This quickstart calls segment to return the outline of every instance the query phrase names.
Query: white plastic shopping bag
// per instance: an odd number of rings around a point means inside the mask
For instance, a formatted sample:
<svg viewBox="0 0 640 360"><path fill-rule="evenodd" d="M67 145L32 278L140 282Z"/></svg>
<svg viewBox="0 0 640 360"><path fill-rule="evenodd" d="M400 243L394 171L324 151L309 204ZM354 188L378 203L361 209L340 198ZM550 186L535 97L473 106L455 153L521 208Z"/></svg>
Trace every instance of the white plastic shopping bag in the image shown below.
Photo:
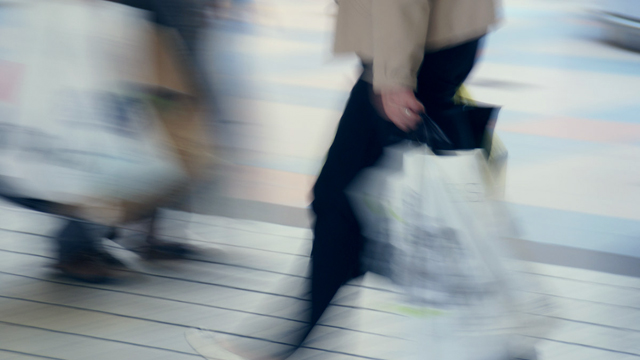
<svg viewBox="0 0 640 360"><path fill-rule="evenodd" d="M532 336L539 336L547 327L543 317L531 316L526 313L546 310L547 302L542 298L523 291L528 287L506 263L506 249L499 240L508 222L504 218L506 212L498 202L492 201L496 190L483 150L459 151L438 157L425 145L407 142L387 149L379 165L367 171L355 182L350 191L352 202L361 221L368 244L362 260L366 269L388 277L402 290L395 304L381 304L407 317L406 336L412 339L414 345L406 359L424 359L427 354L441 360L486 360L515 358L532 350Z"/></svg>
<svg viewBox="0 0 640 360"><path fill-rule="evenodd" d="M141 13L122 6L102 1L50 0L30 2L20 6L24 19L19 30L25 41L12 44L11 58L6 60L20 65L25 71L15 99L1 103L4 116L0 121L3 136L0 145L0 177L19 196L84 207L100 201L111 202L141 200L162 194L185 179L185 174L150 106L121 82L123 73L144 69L150 62L150 56L143 33Z"/></svg>

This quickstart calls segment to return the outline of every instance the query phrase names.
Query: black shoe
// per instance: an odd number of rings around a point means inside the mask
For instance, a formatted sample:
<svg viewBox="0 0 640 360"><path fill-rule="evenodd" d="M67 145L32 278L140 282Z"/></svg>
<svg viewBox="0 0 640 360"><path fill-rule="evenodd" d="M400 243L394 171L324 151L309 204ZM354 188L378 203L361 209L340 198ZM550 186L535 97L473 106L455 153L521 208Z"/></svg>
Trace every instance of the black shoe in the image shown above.
<svg viewBox="0 0 640 360"><path fill-rule="evenodd" d="M92 254L96 259L100 261L104 264L116 270L127 270L128 268L125 263L107 251L103 250L96 249L94 253Z"/></svg>
<svg viewBox="0 0 640 360"><path fill-rule="evenodd" d="M81 281L95 283L101 283L115 278L113 271L126 269L125 264L102 248L100 238L95 236L93 231L89 228L94 225L76 220L70 220L60 231L55 238L58 246L58 263L53 267L59 270L66 276Z"/></svg>
<svg viewBox="0 0 640 360"><path fill-rule="evenodd" d="M160 241L154 240L149 242L148 244L135 250L146 260L177 260L186 259L195 254L197 252L191 247L183 243L168 241Z"/></svg>
<svg viewBox="0 0 640 360"><path fill-rule="evenodd" d="M99 259L93 256L86 254L82 254L70 260L59 261L58 263L54 265L54 268L62 272L63 275L72 279L84 282L93 283L105 283L114 278L113 275L107 266Z"/></svg>

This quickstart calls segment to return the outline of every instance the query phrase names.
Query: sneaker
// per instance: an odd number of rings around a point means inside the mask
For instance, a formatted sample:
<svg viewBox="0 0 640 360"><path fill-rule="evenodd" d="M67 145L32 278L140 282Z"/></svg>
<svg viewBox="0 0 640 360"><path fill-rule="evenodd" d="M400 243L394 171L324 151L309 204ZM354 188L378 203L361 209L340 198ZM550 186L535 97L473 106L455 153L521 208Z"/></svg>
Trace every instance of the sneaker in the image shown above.
<svg viewBox="0 0 640 360"><path fill-rule="evenodd" d="M222 341L221 336L211 331L199 329L190 329L185 333L185 337L190 346L199 354L206 359L211 360L248 360L248 359L237 354L226 348L228 344Z"/></svg>
<svg viewBox="0 0 640 360"><path fill-rule="evenodd" d="M232 338L230 336L203 329L190 329L185 333L185 337L190 346L197 352L206 359L211 360L283 360L288 358L293 352L289 349L282 351L274 351L274 348L269 346L269 344L259 340L245 339L246 343L239 338Z"/></svg>

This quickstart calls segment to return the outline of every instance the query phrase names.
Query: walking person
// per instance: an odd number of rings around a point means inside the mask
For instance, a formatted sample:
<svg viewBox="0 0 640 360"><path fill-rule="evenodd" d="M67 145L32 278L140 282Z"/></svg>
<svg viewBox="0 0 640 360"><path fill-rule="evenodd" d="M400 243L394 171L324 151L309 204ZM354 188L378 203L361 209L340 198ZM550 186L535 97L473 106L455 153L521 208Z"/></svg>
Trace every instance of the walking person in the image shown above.
<svg viewBox="0 0 640 360"><path fill-rule="evenodd" d="M176 117L175 112L186 111L182 108L193 109L201 109L209 103L211 93L200 58L201 43L205 27L204 16L205 0L106 0L149 12L152 23L156 26L154 39L157 51L162 48L152 59L157 61L155 65L158 76L158 85L145 89L155 100L164 103L164 110L159 112L161 118ZM180 241L161 240L157 233L160 208L155 208L138 217L145 219L146 234L141 239L132 239L122 242L124 246L139 253L142 257L149 260L182 259L194 253L195 249ZM180 210L189 210L188 199L189 188L173 195L172 201L164 201L163 205ZM120 261L104 250L99 253L99 259L106 260L107 265L124 266ZM120 240L121 232L114 228L103 235L112 240ZM167 69L164 64L173 62L163 57L171 57L176 65ZM175 121L195 121L188 117L178 117ZM177 74L162 74L175 71ZM185 129L190 127L186 124L182 124ZM172 126L169 131L178 130ZM71 241L76 237L72 237L67 241ZM65 251L61 251L62 257Z"/></svg>
<svg viewBox="0 0 640 360"><path fill-rule="evenodd" d="M171 77L181 77L187 91L181 92L174 89L157 86L144 90L153 98L164 104L171 103L174 108L184 112L183 108L202 108L208 101L209 90L204 72L198 58L199 43L203 28L203 0L106 0L147 11L151 14L151 21L160 29L168 29L174 36L166 36L169 52L161 55L172 57L177 64L181 74L162 74ZM115 228L110 228L81 219L67 217L66 222L56 236L58 262L53 266L66 275L77 280L89 282L101 282L118 277L125 264L106 250L101 244L102 237L118 241L121 233ZM158 208L145 210L145 214L137 214L136 219L145 219L147 233L141 239L130 239L123 244L128 248L137 252L144 258L149 260L168 259L182 259L196 251L183 242L162 240L157 236ZM186 207L188 189L174 196L170 204L181 209ZM159 113L165 117L172 117L176 111L168 110ZM189 124L181 124L182 128L189 128ZM157 72L166 72L165 68ZM168 201L164 201L162 205L167 205ZM154 64L159 67L163 65Z"/></svg>
<svg viewBox="0 0 640 360"><path fill-rule="evenodd" d="M454 96L473 68L481 40L497 22L495 0L337 0L339 6L335 36L334 50L336 54L356 53L362 61L363 73L352 90L325 163L314 187L312 208L315 215L313 248L311 254L310 307L306 326L298 330L297 335L286 339L291 346L283 352L271 354L265 351L244 350L238 345L225 349L242 355L239 359L285 359L299 348L322 316L340 287L349 281L364 274L360 261L366 239L362 235L361 228L345 191L362 170L375 164L382 155L384 147L406 138L406 134L417 128L421 120L421 113L425 112L436 120L454 106ZM186 338L206 358L215 359L221 348L206 342L216 341L216 337L202 331L192 331Z"/></svg>

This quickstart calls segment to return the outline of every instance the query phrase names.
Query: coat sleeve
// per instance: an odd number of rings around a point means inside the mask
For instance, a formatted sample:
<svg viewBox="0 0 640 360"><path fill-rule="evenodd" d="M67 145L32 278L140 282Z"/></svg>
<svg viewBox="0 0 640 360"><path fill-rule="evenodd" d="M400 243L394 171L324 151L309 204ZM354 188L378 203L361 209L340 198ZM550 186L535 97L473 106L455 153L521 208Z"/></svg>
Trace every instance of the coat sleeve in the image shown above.
<svg viewBox="0 0 640 360"><path fill-rule="evenodd" d="M417 75L424 56L425 47L429 25L430 7L431 0L372 0L373 62L373 87L378 92L386 88L402 86L416 89Z"/></svg>

